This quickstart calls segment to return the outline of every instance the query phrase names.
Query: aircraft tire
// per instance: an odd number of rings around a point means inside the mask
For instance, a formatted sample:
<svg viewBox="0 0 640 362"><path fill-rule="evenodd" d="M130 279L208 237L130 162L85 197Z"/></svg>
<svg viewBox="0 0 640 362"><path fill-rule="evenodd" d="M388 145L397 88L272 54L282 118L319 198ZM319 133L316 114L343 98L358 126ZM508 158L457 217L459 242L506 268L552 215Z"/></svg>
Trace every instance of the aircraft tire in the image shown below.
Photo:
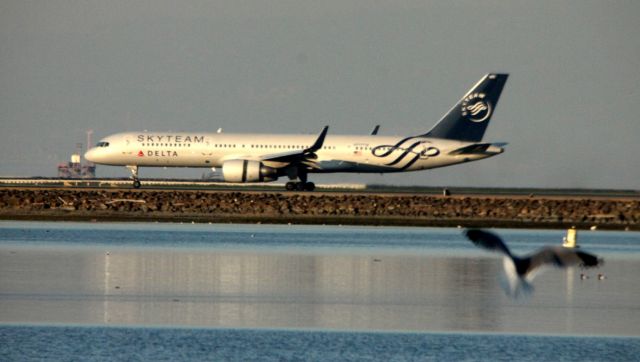
<svg viewBox="0 0 640 362"><path fill-rule="evenodd" d="M292 190L296 189L296 184L293 182L287 182L285 185L286 190L289 191L294 191Z"/></svg>
<svg viewBox="0 0 640 362"><path fill-rule="evenodd" d="M315 189L315 184L312 182L306 182L308 183L304 183L304 187L305 191L314 191Z"/></svg>
<svg viewBox="0 0 640 362"><path fill-rule="evenodd" d="M138 180L134 180L133 185L133 186L135 189L139 189L141 186L141 182Z"/></svg>

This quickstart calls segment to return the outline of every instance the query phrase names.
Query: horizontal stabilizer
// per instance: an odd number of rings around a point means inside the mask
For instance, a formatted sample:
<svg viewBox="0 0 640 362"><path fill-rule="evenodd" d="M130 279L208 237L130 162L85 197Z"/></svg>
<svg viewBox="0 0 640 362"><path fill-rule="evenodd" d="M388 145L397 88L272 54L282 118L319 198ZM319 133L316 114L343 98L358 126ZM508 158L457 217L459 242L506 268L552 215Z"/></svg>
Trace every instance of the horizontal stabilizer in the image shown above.
<svg viewBox="0 0 640 362"><path fill-rule="evenodd" d="M466 146L449 152L450 155L459 155L482 154L499 154L505 151L503 147L507 145L507 143L480 143Z"/></svg>

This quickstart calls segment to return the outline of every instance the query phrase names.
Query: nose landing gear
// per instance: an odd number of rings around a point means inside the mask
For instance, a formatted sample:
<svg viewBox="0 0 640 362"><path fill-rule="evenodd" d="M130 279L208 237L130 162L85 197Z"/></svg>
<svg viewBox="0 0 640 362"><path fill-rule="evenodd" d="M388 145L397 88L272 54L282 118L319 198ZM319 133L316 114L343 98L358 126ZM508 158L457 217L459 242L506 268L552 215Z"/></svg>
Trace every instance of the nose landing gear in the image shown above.
<svg viewBox="0 0 640 362"><path fill-rule="evenodd" d="M126 167L131 171L132 175L133 182L133 186L136 190L137 189L141 187L141 182L139 181L138 174L138 166L136 165L127 165Z"/></svg>

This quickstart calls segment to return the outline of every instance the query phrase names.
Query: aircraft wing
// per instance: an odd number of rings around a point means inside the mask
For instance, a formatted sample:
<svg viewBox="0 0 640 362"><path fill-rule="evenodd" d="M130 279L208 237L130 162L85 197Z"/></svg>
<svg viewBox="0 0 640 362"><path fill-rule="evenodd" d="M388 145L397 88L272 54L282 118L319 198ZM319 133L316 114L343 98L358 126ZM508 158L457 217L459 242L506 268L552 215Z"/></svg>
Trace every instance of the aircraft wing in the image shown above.
<svg viewBox="0 0 640 362"><path fill-rule="evenodd" d="M302 163L310 166L317 157L315 153L318 150L322 148L329 127L325 126L312 146L305 149L264 155L260 157L261 161L285 163Z"/></svg>

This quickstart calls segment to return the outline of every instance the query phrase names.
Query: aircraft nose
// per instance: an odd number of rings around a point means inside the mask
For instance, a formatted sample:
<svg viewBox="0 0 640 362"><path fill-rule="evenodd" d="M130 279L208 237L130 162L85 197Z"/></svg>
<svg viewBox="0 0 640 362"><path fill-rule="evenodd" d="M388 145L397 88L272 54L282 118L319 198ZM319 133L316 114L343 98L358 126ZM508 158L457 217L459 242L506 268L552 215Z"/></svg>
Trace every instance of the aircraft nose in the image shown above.
<svg viewBox="0 0 640 362"><path fill-rule="evenodd" d="M96 148L92 148L85 152L84 157L87 160L91 162L97 162L97 159Z"/></svg>

